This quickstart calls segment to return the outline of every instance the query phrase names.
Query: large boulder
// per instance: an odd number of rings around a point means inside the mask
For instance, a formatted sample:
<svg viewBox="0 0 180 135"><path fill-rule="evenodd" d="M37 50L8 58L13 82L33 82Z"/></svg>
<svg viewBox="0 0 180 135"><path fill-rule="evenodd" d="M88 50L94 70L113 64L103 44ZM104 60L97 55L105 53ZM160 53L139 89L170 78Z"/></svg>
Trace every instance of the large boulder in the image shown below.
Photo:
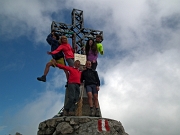
<svg viewBox="0 0 180 135"><path fill-rule="evenodd" d="M125 131L121 123L121 122L115 120L104 118L97 117L81 116L64 116L62 117L58 117L50 119L44 121L39 124L39 128L37 134L38 135L67 135L65 134L72 135L128 135Z"/></svg>

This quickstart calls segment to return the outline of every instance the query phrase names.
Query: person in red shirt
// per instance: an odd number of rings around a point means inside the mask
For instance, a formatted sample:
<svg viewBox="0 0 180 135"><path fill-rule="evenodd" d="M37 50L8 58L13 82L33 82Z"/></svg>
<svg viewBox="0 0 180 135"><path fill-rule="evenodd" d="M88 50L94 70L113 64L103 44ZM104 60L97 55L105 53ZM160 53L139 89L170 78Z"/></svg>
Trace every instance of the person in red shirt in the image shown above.
<svg viewBox="0 0 180 135"><path fill-rule="evenodd" d="M81 79L80 81L81 75L81 71L79 69L80 65L80 61L78 60L77 59L74 63L74 66L73 67L67 66L65 66L61 64L58 64L54 59L53 64L54 64L61 69L69 71L68 85L67 90L68 96L67 94L68 99L64 106L64 110L63 115L65 116L69 115L70 116L74 116L75 114L75 104L79 99L80 89Z"/></svg>

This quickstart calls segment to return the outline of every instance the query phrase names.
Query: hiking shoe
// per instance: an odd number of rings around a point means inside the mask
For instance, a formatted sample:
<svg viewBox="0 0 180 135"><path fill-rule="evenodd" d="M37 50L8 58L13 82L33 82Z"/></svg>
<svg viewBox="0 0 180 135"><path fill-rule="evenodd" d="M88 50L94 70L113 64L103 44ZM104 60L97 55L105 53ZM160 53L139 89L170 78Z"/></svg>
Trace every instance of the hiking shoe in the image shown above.
<svg viewBox="0 0 180 135"><path fill-rule="evenodd" d="M53 118L58 117L62 117L63 115L62 111L61 113L56 114Z"/></svg>
<svg viewBox="0 0 180 135"><path fill-rule="evenodd" d="M46 82L46 76L44 75L40 77L37 77L37 80L40 81Z"/></svg>
<svg viewBox="0 0 180 135"><path fill-rule="evenodd" d="M96 108L95 117L100 117L100 111L101 110L97 109Z"/></svg>
<svg viewBox="0 0 180 135"><path fill-rule="evenodd" d="M94 116L94 112L93 109L90 109L90 116Z"/></svg>
<svg viewBox="0 0 180 135"><path fill-rule="evenodd" d="M65 87L67 88L68 87L68 83L67 81Z"/></svg>
<svg viewBox="0 0 180 135"><path fill-rule="evenodd" d="M56 116L60 117L63 116L63 112L59 112Z"/></svg>
<svg viewBox="0 0 180 135"><path fill-rule="evenodd" d="M68 116L75 116L75 112L69 112Z"/></svg>
<svg viewBox="0 0 180 135"><path fill-rule="evenodd" d="M67 112L64 108L63 112L63 116L68 116L68 110Z"/></svg>

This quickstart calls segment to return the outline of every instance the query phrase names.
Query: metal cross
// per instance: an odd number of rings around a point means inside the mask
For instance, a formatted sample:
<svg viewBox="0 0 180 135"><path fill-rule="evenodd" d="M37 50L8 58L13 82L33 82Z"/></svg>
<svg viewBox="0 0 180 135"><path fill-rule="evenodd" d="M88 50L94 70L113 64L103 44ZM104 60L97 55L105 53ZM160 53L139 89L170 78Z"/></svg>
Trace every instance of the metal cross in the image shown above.
<svg viewBox="0 0 180 135"><path fill-rule="evenodd" d="M72 19L72 23L71 25L69 24L55 22L53 21L51 25L51 30L55 30L59 35L59 36L63 36L64 34L67 38L71 38L72 40L72 46L76 51L76 53L83 54L85 54L84 53L83 49L85 45L85 41L86 41L90 38L91 38L95 39L96 35L101 35L103 38L103 31L96 30L85 28L84 27L83 11L78 9L73 9L71 15ZM79 47L76 49L74 48Z"/></svg>

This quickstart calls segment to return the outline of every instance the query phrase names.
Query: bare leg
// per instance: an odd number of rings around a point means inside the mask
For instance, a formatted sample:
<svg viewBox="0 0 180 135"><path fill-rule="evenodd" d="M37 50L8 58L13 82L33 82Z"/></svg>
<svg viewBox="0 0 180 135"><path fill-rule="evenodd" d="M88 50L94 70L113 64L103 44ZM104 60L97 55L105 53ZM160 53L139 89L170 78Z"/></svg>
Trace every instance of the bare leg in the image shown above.
<svg viewBox="0 0 180 135"><path fill-rule="evenodd" d="M53 66L52 62L48 62L46 65L44 72L45 77L47 74L48 74L50 66Z"/></svg>
<svg viewBox="0 0 180 135"><path fill-rule="evenodd" d="M98 94L94 94L93 96L94 100L95 108L99 108L98 99Z"/></svg>
<svg viewBox="0 0 180 135"><path fill-rule="evenodd" d="M48 74L50 66L54 65L53 64L52 62L48 62L46 65L45 69L44 70L44 75L40 77L37 77L37 80L40 81L46 82L46 75Z"/></svg>
<svg viewBox="0 0 180 135"><path fill-rule="evenodd" d="M98 94L94 94L93 97L94 95L94 101L96 110L95 115L96 117L100 117L100 111L98 101Z"/></svg>
<svg viewBox="0 0 180 135"><path fill-rule="evenodd" d="M89 106L92 107L93 107L92 94L93 93L89 92L87 93L88 97Z"/></svg>

